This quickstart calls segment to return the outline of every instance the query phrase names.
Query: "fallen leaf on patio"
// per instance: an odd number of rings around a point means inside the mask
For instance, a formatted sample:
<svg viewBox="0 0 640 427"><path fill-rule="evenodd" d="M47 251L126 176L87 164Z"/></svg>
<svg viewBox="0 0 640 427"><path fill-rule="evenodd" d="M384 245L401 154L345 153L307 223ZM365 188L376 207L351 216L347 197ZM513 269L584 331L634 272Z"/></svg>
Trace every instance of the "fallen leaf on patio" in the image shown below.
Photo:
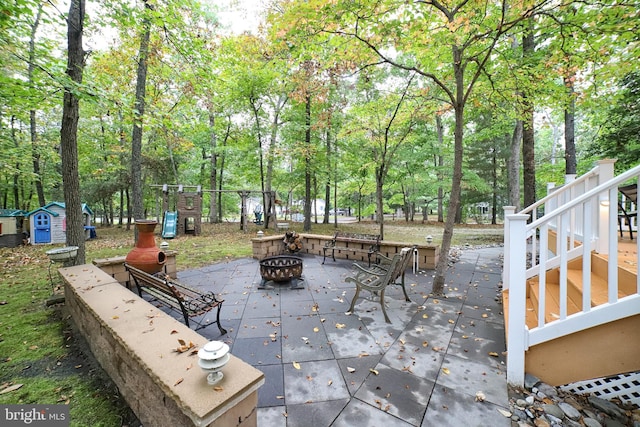
<svg viewBox="0 0 640 427"><path fill-rule="evenodd" d="M186 370L188 370L192 369L193 365L194 364L189 364L186 368Z"/></svg>
<svg viewBox="0 0 640 427"><path fill-rule="evenodd" d="M352 312L348 311L349 312L345 312L345 315L348 316L352 315Z"/></svg>
<svg viewBox="0 0 640 427"><path fill-rule="evenodd" d="M313 332L317 333L318 331L319 333L319 328L318 327L314 327L313 330Z"/></svg>
<svg viewBox="0 0 640 427"><path fill-rule="evenodd" d="M330 386L332 385L333 381L332 380L328 380L328 381L327 385Z"/></svg>
<svg viewBox="0 0 640 427"><path fill-rule="evenodd" d="M378 375L379 373L378 371L372 368L370 368L369 371L375 375Z"/></svg>
<svg viewBox="0 0 640 427"><path fill-rule="evenodd" d="M277 398L275 399L281 399L279 400L284 399L284 396L280 395L279 395L275 397Z"/></svg>
<svg viewBox="0 0 640 427"><path fill-rule="evenodd" d="M215 386L213 389L215 390L213 391L220 392L224 390L223 387L219 386Z"/></svg>
<svg viewBox="0 0 640 427"><path fill-rule="evenodd" d="M295 369L300 370L301 368L300 364L299 363L294 361L292 364Z"/></svg>
<svg viewBox="0 0 640 427"><path fill-rule="evenodd" d="M383 411L388 412L390 408L391 405L387 404L389 405L386 405L383 409Z"/></svg>
<svg viewBox="0 0 640 427"><path fill-rule="evenodd" d="M512 413L508 411L502 409L498 409L498 412L502 415L506 417L511 417L512 415Z"/></svg>
<svg viewBox="0 0 640 427"><path fill-rule="evenodd" d="M178 379L174 384L174 386L176 386L180 384L182 382L183 382L184 379L182 378Z"/></svg>
<svg viewBox="0 0 640 427"><path fill-rule="evenodd" d="M308 344L309 343L309 339L306 337L301 337L301 339L306 343L304 344Z"/></svg>
<svg viewBox="0 0 640 427"><path fill-rule="evenodd" d="M346 327L346 325L345 324L337 323L336 326L337 329L342 329Z"/></svg>
<svg viewBox="0 0 640 427"><path fill-rule="evenodd" d="M448 323L452 324L456 322L455 321L451 319L450 320L449 318Z"/></svg>
<svg viewBox="0 0 640 427"><path fill-rule="evenodd" d="M485 394L481 391L477 391L475 395L475 401L483 402L486 398Z"/></svg>
<svg viewBox="0 0 640 427"><path fill-rule="evenodd" d="M451 374L450 373L450 370L447 368L442 368L443 373L447 375Z"/></svg>
<svg viewBox="0 0 640 427"><path fill-rule="evenodd" d="M432 350L438 352L442 350L442 347L432 347Z"/></svg>
<svg viewBox="0 0 640 427"><path fill-rule="evenodd" d="M400 339L399 341L403 346L405 344L405 340L404 339Z"/></svg>
<svg viewBox="0 0 640 427"><path fill-rule="evenodd" d="M428 343L427 341L423 341L422 346L426 348L427 346L428 348Z"/></svg>
<svg viewBox="0 0 640 427"><path fill-rule="evenodd" d="M434 304L438 304L441 302L437 299L434 299L433 302Z"/></svg>
<svg viewBox="0 0 640 427"><path fill-rule="evenodd" d="M352 373L356 371L356 369L351 367L347 367L347 371L350 373Z"/></svg>
<svg viewBox="0 0 640 427"><path fill-rule="evenodd" d="M466 335L463 335L462 337L463 339L467 339L470 338Z"/></svg>
<svg viewBox="0 0 640 427"><path fill-rule="evenodd" d="M119 316L115 315L111 317L113 318L111 319L119 319Z"/></svg>
<svg viewBox="0 0 640 427"><path fill-rule="evenodd" d="M487 318L488 316L488 314L484 313L480 316L483 318Z"/></svg>
<svg viewBox="0 0 640 427"><path fill-rule="evenodd" d="M320 318L320 322L323 323L324 323L326 319L324 318Z"/></svg>
<svg viewBox="0 0 640 427"><path fill-rule="evenodd" d="M23 386L23 384L19 383L17 383L0 390L0 394L3 394L11 392L17 390Z"/></svg>
<svg viewBox="0 0 640 427"><path fill-rule="evenodd" d="M313 381L313 377L309 375L305 378L309 381Z"/></svg>
<svg viewBox="0 0 640 427"><path fill-rule="evenodd" d="M427 319L429 317L426 313L422 315L422 318Z"/></svg>
<svg viewBox="0 0 640 427"><path fill-rule="evenodd" d="M315 303L312 307L312 311L315 312L316 312L319 310L319 306L318 303Z"/></svg>
<svg viewBox="0 0 640 427"><path fill-rule="evenodd" d="M365 352L363 352L359 354L358 357L360 358L369 356L369 354Z"/></svg>
<svg viewBox="0 0 640 427"><path fill-rule="evenodd" d="M490 356L497 357L499 356L497 352L490 352L488 353Z"/></svg>

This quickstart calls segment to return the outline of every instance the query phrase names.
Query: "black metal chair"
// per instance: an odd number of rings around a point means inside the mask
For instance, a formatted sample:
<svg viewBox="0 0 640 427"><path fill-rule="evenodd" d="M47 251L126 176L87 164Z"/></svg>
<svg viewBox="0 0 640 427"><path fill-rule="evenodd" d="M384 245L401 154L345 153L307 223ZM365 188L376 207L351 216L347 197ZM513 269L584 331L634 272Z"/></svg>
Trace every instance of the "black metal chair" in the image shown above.
<svg viewBox="0 0 640 427"><path fill-rule="evenodd" d="M618 201L619 211L618 218L620 237L623 238L623 218L628 227L631 241L633 237L632 219L635 218L637 223L638 216L637 209L637 184L631 184L624 186L618 188L619 192L624 196L623 199Z"/></svg>

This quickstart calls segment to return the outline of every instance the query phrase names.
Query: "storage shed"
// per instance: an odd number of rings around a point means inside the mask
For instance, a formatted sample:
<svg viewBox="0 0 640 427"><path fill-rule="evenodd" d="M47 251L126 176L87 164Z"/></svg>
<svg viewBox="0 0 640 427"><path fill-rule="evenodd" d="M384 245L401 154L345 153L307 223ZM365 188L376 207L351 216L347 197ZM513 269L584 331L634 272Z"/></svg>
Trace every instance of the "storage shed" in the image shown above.
<svg viewBox="0 0 640 427"><path fill-rule="evenodd" d="M61 202L53 202L34 210L26 214L29 219L29 223L31 232L31 243L34 244L66 243L66 215L65 204ZM86 204L82 204L82 210L87 238L90 238L91 224L93 214L90 208Z"/></svg>
<svg viewBox="0 0 640 427"><path fill-rule="evenodd" d="M0 209L0 247L16 247L23 244L23 222L26 212L18 209Z"/></svg>

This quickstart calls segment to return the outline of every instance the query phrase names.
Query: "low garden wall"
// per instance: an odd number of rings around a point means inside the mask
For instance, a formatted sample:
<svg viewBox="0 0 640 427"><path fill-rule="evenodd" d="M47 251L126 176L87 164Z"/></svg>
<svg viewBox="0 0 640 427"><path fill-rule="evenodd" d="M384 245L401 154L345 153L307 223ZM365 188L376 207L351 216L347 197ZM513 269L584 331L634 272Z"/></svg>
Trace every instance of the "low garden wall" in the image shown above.
<svg viewBox="0 0 640 427"><path fill-rule="evenodd" d="M107 258L102 258L93 260L93 264L118 281L131 289L130 277L124 266L126 255ZM163 272L172 278L177 279L176 251L168 250L164 250L166 261L163 267Z"/></svg>
<svg viewBox="0 0 640 427"><path fill-rule="evenodd" d="M257 423L257 391L264 382L263 373L232 355L227 365L223 368L224 378L216 387L208 385L205 372L199 368L197 356L194 351L178 352L179 339L194 345L193 349L200 348L209 341L199 334L144 300L120 284L118 280L94 265L87 264L59 269L65 284L65 305L76 327L85 338L94 356L117 386L121 394L144 426L200 426L223 427L232 426L255 427Z"/></svg>
<svg viewBox="0 0 640 427"><path fill-rule="evenodd" d="M252 239L253 254L253 258L260 260L266 257L285 254L285 248L283 242L284 235L275 235L273 236L257 237ZM416 245L417 253L416 259L418 269L435 269L439 255L439 246L435 245ZM331 240L331 236L309 234L299 233L303 244L302 252L319 256L323 256L323 248L327 242ZM382 241L380 245L380 253L388 257L390 257L400 252L403 247L411 246L410 244L397 242L386 241ZM355 261L368 262L367 253L355 253L351 251L341 251L336 247L335 254L335 258L347 259ZM332 255L328 252L326 257L330 260ZM362 249L366 249L364 243ZM358 243L354 240L354 244Z"/></svg>

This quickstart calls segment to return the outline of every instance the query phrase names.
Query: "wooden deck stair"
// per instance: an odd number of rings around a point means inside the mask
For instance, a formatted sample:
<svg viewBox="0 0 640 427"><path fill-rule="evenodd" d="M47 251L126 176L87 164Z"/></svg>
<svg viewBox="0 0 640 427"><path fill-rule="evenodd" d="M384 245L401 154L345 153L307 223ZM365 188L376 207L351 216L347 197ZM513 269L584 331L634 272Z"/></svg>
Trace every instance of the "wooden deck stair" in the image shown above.
<svg viewBox="0 0 640 427"><path fill-rule="evenodd" d="M637 315L614 322L585 330L530 347L525 353L525 371L537 376L552 385L556 386L584 380L640 370L640 357L638 352L640 340L640 307ZM608 302L608 287L607 280L608 258L593 253L591 259L592 266L591 279L591 308ZM567 317L582 311L583 282L580 259L568 264L567 279ZM544 320L547 325L557 321L560 317L559 288L559 269L547 272L546 278L545 311ZM618 262L618 299L636 293L637 266L625 264L624 259ZM535 277L527 281L526 323L529 330L538 327L539 279ZM503 294L505 325L508 325L508 289Z"/></svg>

